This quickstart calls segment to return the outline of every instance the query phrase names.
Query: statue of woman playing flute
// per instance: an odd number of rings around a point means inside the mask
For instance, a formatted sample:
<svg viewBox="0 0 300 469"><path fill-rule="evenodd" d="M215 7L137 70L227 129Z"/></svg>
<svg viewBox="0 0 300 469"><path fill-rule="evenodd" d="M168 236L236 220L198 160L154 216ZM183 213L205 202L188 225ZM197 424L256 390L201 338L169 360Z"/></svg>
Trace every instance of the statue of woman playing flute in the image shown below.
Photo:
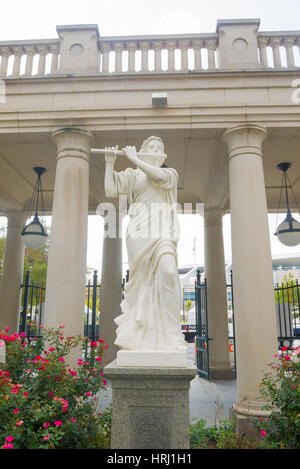
<svg viewBox="0 0 300 469"><path fill-rule="evenodd" d="M177 265L177 244L179 237L179 227L176 210L177 198L177 184L178 176L176 171L163 165L165 159L163 142L160 138L152 136L143 142L138 156L135 147L128 146L123 149L127 157L136 169L128 168L124 171L118 172L114 171L115 156L111 151L106 153L105 191L107 197L115 198L121 195L127 195L131 220L128 226L126 236L130 277L124 291L124 298L121 304L122 314L115 319L117 326L117 335L115 344L123 350L150 351L186 351L186 345L180 325L181 291Z"/></svg>

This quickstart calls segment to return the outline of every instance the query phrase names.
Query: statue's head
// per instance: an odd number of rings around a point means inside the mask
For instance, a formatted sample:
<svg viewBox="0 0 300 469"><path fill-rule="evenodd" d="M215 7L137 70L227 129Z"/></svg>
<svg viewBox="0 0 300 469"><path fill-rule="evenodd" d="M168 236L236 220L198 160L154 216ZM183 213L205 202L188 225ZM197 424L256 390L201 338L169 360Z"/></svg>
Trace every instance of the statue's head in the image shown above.
<svg viewBox="0 0 300 469"><path fill-rule="evenodd" d="M152 136L144 141L140 149L140 153L145 153L153 155L151 156L139 156L140 159L154 166L160 167L166 159L166 155L164 153L164 145L162 140L160 137Z"/></svg>

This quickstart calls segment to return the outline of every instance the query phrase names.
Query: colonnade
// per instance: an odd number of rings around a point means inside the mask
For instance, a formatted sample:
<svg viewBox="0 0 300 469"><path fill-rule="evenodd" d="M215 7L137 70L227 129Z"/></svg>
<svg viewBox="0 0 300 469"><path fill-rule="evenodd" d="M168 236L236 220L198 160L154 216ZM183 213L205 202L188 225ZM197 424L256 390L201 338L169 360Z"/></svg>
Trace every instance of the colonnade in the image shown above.
<svg viewBox="0 0 300 469"><path fill-rule="evenodd" d="M234 289L238 395L234 407L237 413L244 415L264 415L263 404L259 397L259 385L277 348L275 309L267 208L262 160L263 156L262 146L268 132L262 125L243 124L230 127L223 133L223 141L226 146L229 162L230 200L232 240L232 260ZM45 314L45 326L55 326L64 322L66 335L83 334L83 317L85 290L89 178L89 151L92 135L82 129L68 128L59 130L52 135L58 149L52 217L51 240L48 262ZM226 287L222 225L223 212L218 207L204 210L205 269L208 288L208 304L211 368L213 377L230 377L227 319ZM1 284L0 307L0 328L8 325L13 331L17 330L20 307L20 287L23 268L24 254L20 233L24 218L22 213L8 214L8 228ZM115 332L114 318L120 313L122 245L120 238L104 238L103 244L101 337L105 339L109 346L106 357L107 364L115 358L116 348L113 344Z"/></svg>

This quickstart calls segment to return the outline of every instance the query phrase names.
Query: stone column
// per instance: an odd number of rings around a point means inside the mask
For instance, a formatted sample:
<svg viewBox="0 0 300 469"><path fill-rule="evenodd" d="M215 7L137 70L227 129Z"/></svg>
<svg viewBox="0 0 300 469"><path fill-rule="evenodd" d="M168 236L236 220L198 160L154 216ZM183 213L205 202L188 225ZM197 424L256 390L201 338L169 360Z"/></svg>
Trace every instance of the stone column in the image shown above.
<svg viewBox="0 0 300 469"><path fill-rule="evenodd" d="M22 230L24 226L26 216L24 212L12 212L7 215L8 222L2 274L0 284L0 330L7 326L10 328L10 333L18 332L20 311L21 295L21 287L23 276L24 259L25 249L21 235Z"/></svg>
<svg viewBox="0 0 300 469"><path fill-rule="evenodd" d="M234 379L235 375L230 364L229 357L229 343L226 283L222 222L223 210L217 209L206 209L204 212L204 221L205 273L207 284L208 324L208 336L212 339L209 343L209 354L210 374L213 379Z"/></svg>
<svg viewBox="0 0 300 469"><path fill-rule="evenodd" d="M87 234L88 212L89 177L89 147L91 135L84 130L73 128L66 128L54 132L53 139L57 146L57 160L52 217L51 233L47 275L45 313L45 327L56 327L61 323L65 323L65 336L83 335L86 272Z"/></svg>
<svg viewBox="0 0 300 469"><path fill-rule="evenodd" d="M265 404L259 396L259 386L265 372L270 371L268 364L274 359L273 354L278 350L272 266L266 197L262 159L262 144L267 135L267 131L263 126L254 124L243 124L230 127L223 134L228 150L229 165L230 199L232 242L232 254L234 301L237 363L237 374L238 396L233 409L240 415L264 416L268 413L261 408Z"/></svg>
<svg viewBox="0 0 300 469"><path fill-rule="evenodd" d="M116 326L114 319L121 313L120 304L122 300L122 237L118 235L121 231L121 224L118 211L116 211L116 237L109 237L105 235L107 227L104 225L103 251L102 258L101 289L101 302L100 325L100 336L107 343L108 347L103 358L103 362L104 366L112 362L116 357L118 347L113 343L116 339Z"/></svg>

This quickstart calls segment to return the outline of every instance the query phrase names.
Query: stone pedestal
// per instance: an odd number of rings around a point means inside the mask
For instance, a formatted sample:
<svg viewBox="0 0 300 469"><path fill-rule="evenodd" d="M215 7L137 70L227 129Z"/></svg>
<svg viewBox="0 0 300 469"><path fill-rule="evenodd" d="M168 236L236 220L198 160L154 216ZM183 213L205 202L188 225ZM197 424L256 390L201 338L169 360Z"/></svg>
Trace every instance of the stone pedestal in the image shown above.
<svg viewBox="0 0 300 469"><path fill-rule="evenodd" d="M189 430L190 426L189 403L189 394L190 382L195 376L198 369L190 362L186 368L132 367L119 367L115 360L104 368L105 377L110 380L112 387L112 430L111 449L190 449L190 443Z"/></svg>

